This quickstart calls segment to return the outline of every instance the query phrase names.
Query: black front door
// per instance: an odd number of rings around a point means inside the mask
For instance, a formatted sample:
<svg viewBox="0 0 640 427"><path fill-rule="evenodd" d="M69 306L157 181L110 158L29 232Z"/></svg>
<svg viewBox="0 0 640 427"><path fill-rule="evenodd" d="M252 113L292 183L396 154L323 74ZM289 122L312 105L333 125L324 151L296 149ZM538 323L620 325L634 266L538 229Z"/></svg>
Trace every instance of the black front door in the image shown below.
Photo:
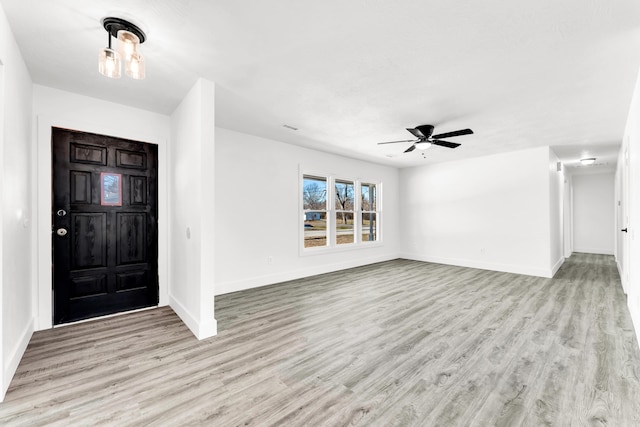
<svg viewBox="0 0 640 427"><path fill-rule="evenodd" d="M158 305L157 242L157 145L57 128L52 128L53 194L52 198L54 325L128 310Z"/></svg>

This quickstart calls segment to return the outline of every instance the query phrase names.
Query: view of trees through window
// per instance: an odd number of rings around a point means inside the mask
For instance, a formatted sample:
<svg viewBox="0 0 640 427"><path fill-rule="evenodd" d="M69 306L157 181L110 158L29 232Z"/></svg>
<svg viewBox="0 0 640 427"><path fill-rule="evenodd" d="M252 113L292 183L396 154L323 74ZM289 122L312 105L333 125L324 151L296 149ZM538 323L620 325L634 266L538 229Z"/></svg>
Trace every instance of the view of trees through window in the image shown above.
<svg viewBox="0 0 640 427"><path fill-rule="evenodd" d="M304 224L304 248L364 243L378 240L378 222L379 216L377 196L377 185L370 183L360 183L355 181L308 175L303 175L303 184L302 188Z"/></svg>
<svg viewBox="0 0 640 427"><path fill-rule="evenodd" d="M354 183L350 181L335 180L335 203L336 225L336 244L343 244L354 243Z"/></svg>
<svg viewBox="0 0 640 427"><path fill-rule="evenodd" d="M303 193L304 225L304 248L310 247L327 246L327 240L327 178L310 176L304 176L303 181Z"/></svg>
<svg viewBox="0 0 640 427"><path fill-rule="evenodd" d="M362 183L360 187L361 189L361 198L362 232L362 241L373 241L377 240L377 226L376 222L377 218L376 211L376 184L370 184Z"/></svg>

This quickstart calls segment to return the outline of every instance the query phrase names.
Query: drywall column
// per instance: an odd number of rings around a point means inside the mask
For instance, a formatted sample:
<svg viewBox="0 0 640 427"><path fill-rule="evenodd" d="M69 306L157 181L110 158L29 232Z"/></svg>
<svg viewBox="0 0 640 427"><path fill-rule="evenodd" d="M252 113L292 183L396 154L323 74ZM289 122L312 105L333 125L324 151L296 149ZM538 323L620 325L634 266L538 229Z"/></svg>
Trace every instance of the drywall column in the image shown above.
<svg viewBox="0 0 640 427"><path fill-rule="evenodd" d="M217 326L214 314L214 207L215 101L215 85L210 81L199 79L172 115L170 159L170 227L169 304L199 340L217 334Z"/></svg>
<svg viewBox="0 0 640 427"><path fill-rule="evenodd" d="M572 220L573 216L572 211L573 202L572 183L572 178L570 174L564 175L563 192L563 233L564 238L563 253L565 258L569 258L573 251L573 229Z"/></svg>
<svg viewBox="0 0 640 427"><path fill-rule="evenodd" d="M1 6L0 7L0 131L0 194L1 198L0 211L0 320L0 400L2 400L34 330L32 267L32 254L33 236L31 230L32 197L33 193L31 182L31 119L32 85L31 79Z"/></svg>
<svg viewBox="0 0 640 427"><path fill-rule="evenodd" d="M549 149L549 205L550 209L549 214L550 248L550 263L553 276L559 270L565 259L563 252L564 226L563 210L564 194L564 173L562 165L553 150Z"/></svg>

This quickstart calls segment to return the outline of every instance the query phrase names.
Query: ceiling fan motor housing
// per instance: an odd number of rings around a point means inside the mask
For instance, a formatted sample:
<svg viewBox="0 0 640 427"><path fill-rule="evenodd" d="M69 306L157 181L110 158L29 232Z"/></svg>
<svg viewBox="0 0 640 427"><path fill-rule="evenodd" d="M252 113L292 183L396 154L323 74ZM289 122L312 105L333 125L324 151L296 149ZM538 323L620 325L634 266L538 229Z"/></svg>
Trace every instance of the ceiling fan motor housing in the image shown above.
<svg viewBox="0 0 640 427"><path fill-rule="evenodd" d="M424 136L426 139L430 138L433 133L434 129L434 125L421 125L414 128L420 131Z"/></svg>

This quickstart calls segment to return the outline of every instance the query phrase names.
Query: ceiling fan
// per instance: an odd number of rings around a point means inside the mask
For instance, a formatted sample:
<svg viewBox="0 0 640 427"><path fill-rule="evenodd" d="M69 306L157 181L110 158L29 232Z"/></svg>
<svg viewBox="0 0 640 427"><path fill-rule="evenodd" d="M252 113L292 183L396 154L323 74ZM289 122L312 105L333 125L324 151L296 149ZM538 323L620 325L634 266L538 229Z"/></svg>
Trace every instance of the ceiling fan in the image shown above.
<svg viewBox="0 0 640 427"><path fill-rule="evenodd" d="M422 149L426 149L434 145L450 148L456 148L462 144L441 140L440 138L446 138L470 134L474 134L471 129L466 129L434 135L433 136L434 126L432 125L421 125L414 128L408 128L406 129L418 139L414 140L407 140L384 142L378 143L379 145L383 144L387 144L411 142L413 143L404 153L410 152L417 148Z"/></svg>

